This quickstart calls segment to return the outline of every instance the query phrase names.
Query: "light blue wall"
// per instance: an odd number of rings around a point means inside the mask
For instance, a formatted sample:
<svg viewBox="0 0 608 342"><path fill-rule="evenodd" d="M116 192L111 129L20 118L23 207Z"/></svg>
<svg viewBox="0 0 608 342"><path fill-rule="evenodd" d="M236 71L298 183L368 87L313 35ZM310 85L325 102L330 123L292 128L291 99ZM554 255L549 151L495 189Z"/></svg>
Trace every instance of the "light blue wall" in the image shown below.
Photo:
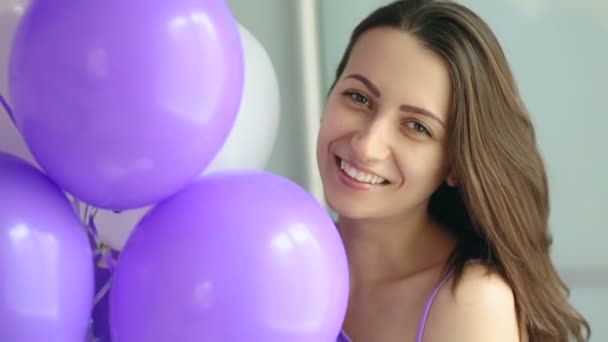
<svg viewBox="0 0 608 342"><path fill-rule="evenodd" d="M573 300L591 321L594 341L608 341L608 332L605 310L608 305L608 258L605 247L608 240L608 225L603 208L608 197L608 154L605 150L608 146L608 108L605 103L608 86L608 1L490 1L468 0L462 2L471 6L493 26L501 38L519 84L523 96L536 123L539 142L545 157L549 175L552 205L551 224L555 239L553 258L573 290Z"/></svg>

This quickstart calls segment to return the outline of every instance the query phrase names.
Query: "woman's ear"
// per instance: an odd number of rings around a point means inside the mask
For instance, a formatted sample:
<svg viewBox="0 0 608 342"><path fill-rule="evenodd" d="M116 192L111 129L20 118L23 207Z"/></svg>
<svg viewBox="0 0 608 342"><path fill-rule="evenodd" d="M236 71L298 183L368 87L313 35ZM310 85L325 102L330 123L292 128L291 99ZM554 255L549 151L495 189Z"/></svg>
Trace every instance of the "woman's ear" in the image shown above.
<svg viewBox="0 0 608 342"><path fill-rule="evenodd" d="M448 175L446 181L447 185L452 188L457 186L458 185L458 181L454 172L452 170Z"/></svg>

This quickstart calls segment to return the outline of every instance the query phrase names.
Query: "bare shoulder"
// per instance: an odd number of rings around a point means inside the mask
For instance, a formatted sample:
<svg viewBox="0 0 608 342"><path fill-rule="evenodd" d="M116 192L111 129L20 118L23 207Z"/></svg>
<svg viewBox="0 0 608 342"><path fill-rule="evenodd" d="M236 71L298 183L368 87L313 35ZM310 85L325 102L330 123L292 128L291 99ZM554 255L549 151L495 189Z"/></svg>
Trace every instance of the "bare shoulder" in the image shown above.
<svg viewBox="0 0 608 342"><path fill-rule="evenodd" d="M442 341L465 342L489 341L502 342L516 342L520 341L514 296L511 287L499 273L485 265L473 263L466 265L461 280L452 292L452 280L443 286L437 297L430 312L425 332L424 342Z"/></svg>

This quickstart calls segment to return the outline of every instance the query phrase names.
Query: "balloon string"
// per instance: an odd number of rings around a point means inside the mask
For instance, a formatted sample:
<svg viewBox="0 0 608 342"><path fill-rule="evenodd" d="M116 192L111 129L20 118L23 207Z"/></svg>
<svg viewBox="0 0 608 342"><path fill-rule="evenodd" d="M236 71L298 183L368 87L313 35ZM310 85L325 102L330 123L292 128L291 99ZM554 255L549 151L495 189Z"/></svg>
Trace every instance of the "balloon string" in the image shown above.
<svg viewBox="0 0 608 342"><path fill-rule="evenodd" d="M82 222L82 218L80 206L80 202L77 198L73 198L72 202L73 208L76 214L81 220Z"/></svg>
<svg viewBox="0 0 608 342"><path fill-rule="evenodd" d="M90 240L94 260L98 260L99 255L103 257L109 272L112 273L114 268L114 264L111 253L111 250L104 245L99 238L98 230L95 223L95 217L97 214L99 209L90 206L85 204L83 209L82 202L73 196L72 203L73 208L83 225ZM101 289L98 290L95 294L93 306L96 306L103 300L110 290L111 286L112 277L110 276ZM87 341L92 342L98 342L99 340L94 333L95 322L93 317L91 317L87 333L88 337ZM95 267L99 267L97 264Z"/></svg>
<svg viewBox="0 0 608 342"><path fill-rule="evenodd" d="M109 278L104 285L97 293L95 296L95 302L94 300L95 305L99 303L109 291L111 286L111 278Z"/></svg>
<svg viewBox="0 0 608 342"><path fill-rule="evenodd" d="M14 124L15 122L13 114L13 113L8 103L1 93L0 94L0 103L9 117Z"/></svg>
<svg viewBox="0 0 608 342"><path fill-rule="evenodd" d="M110 248L106 246L103 242L100 241L99 237L98 230L95 223L95 217L99 209L94 209L90 211L87 211L88 219L88 223L89 231L93 237L97 247L103 258L110 273L112 273L114 269L114 262L112 259ZM90 207L87 205L87 209Z"/></svg>
<svg viewBox="0 0 608 342"><path fill-rule="evenodd" d="M102 242L100 240L97 227L95 223L95 218L99 210L88 205L85 205L83 211L82 208L81 203L78 199L74 198L72 202L75 211L81 220L83 222L88 234L92 239L94 244L93 253L94 257L101 255L104 259L104 261L109 272L112 273L114 269L114 262L111 254L111 250ZM94 304L96 305L103 299L110 289L112 276L109 278L102 288L95 294Z"/></svg>

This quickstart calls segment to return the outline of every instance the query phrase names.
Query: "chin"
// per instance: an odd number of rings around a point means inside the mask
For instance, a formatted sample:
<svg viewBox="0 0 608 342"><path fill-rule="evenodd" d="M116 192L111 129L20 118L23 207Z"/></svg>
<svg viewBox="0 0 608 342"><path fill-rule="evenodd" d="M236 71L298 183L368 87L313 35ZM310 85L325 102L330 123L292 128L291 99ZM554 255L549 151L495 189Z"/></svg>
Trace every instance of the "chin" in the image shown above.
<svg viewBox="0 0 608 342"><path fill-rule="evenodd" d="M327 204L332 211L339 217L347 218L353 220L368 219L373 216L376 216L377 212L370 204L365 201L358 201L351 198L339 198L336 196L326 195L325 198Z"/></svg>

